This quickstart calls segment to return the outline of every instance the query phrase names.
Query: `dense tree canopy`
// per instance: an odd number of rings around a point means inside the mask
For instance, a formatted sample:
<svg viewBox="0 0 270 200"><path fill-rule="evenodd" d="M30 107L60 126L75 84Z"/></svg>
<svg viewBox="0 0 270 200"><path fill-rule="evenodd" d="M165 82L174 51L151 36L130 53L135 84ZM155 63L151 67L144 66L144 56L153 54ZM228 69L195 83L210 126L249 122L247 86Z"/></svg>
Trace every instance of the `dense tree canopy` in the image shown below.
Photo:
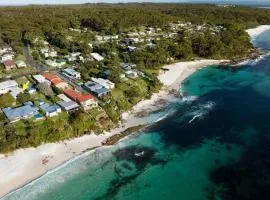
<svg viewBox="0 0 270 200"><path fill-rule="evenodd" d="M101 32L109 34L120 33L127 30L141 26L160 26L176 21L191 22L197 24L207 23L219 25L234 24L239 24L243 28L253 27L260 24L270 24L270 10L244 7L221 7L213 5L163 4L116 4L112 5L108 4L88 4L90 5L66 6L45 6L11 7L4 7L0 8L0 35L3 40L19 50L23 41L30 41L37 37L42 38L47 37L51 43L55 43L61 46L70 45L65 43L61 31L68 28L89 28L95 31ZM69 46L69 48L74 48L74 46Z"/></svg>

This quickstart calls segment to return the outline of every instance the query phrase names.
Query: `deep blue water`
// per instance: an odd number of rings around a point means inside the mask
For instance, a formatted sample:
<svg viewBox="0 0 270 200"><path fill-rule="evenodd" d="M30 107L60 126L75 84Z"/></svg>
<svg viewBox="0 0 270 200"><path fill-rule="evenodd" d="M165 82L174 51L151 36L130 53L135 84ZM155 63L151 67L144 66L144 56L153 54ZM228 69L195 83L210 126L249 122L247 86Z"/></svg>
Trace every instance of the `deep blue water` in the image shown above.
<svg viewBox="0 0 270 200"><path fill-rule="evenodd" d="M26 186L5 197L4 200L18 199L23 200L78 200L145 199L218 200L264 200L270 198L270 62L270 55L259 60L237 68L231 68L227 66L209 66L193 74L182 84L182 89L185 96L184 100L178 99L158 113L154 113L145 118L157 119L164 115L168 116L146 130L119 143L113 147L98 149L83 155ZM255 45L270 52L270 31L261 35L253 41ZM143 156L134 156L140 152L144 152Z"/></svg>

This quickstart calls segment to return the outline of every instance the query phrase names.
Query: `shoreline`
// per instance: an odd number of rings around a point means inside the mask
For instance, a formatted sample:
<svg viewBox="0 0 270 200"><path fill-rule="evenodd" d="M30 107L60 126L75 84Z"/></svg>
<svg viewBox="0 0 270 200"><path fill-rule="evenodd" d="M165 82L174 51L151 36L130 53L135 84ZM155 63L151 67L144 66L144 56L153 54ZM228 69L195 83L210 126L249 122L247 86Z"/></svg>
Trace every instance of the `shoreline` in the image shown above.
<svg viewBox="0 0 270 200"><path fill-rule="evenodd" d="M111 146L128 134L121 134L135 127L141 127L149 125L141 115L141 113L147 114L153 111L161 109L165 104L169 104L171 99L176 96L169 91L180 86L180 83L197 70L207 66L224 62L223 60L203 60L199 61L195 61L181 62L165 66L163 67L169 70L159 75L160 81L165 85L159 92L152 95L151 99L141 101L130 110L122 114L122 121L117 128L99 135L92 134L57 143L51 143L42 145L36 148L19 149L7 156L0 154L0 198L32 182L38 178L52 170L77 157L96 148L107 145L104 144L108 139L119 136L114 142L109 144ZM167 79L173 82L166 82ZM5 166L11 166L8 168Z"/></svg>
<svg viewBox="0 0 270 200"><path fill-rule="evenodd" d="M270 29L270 25L262 25L260 26L255 27L257 28L247 29L246 31L250 36L252 40L256 39L256 37L257 37L264 32Z"/></svg>
<svg viewBox="0 0 270 200"><path fill-rule="evenodd" d="M196 61L191 61L175 63L170 65L165 65L163 68L167 70L161 72L158 77L164 86L158 93L153 94L151 98L146 100L141 101L130 110L122 114L122 120L118 127L108 132L104 132L104 134L94 135L96 134L85 135L81 137L56 143L51 143L42 145L36 148L19 149L7 156L0 154L0 198L34 181L47 173L84 154L96 148L107 145L103 143L113 138L113 142L108 144L111 145L115 144L127 134L120 135L135 127L141 127L149 125L149 122L145 121L141 115L141 113L147 114L153 111L161 109L165 104L169 104L174 95L170 92L173 90L178 90L182 82L192 74L202 68L211 65L221 64L229 61L225 60L198 60ZM256 31L262 33L262 28L257 27L257 28L248 30L250 35L252 38L257 36L260 34L255 34ZM264 30L270 29L270 25L268 28L264 27ZM119 136L119 138L114 138Z"/></svg>

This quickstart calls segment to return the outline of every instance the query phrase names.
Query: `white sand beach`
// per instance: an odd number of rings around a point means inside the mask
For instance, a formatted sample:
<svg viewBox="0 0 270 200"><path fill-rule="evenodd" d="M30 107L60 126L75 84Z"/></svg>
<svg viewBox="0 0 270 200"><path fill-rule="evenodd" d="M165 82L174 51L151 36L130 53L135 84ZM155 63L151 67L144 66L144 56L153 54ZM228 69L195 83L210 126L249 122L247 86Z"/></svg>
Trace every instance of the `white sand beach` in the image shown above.
<svg viewBox="0 0 270 200"><path fill-rule="evenodd" d="M193 73L199 69L200 69L205 66L219 64L223 62L227 62L229 60L198 60L196 61L192 61L176 63L171 65L164 66L165 69L168 69L168 71L165 71L158 76L159 80L166 86L173 89L178 89L181 82Z"/></svg>
<svg viewBox="0 0 270 200"><path fill-rule="evenodd" d="M246 30L246 31L250 36L253 40L255 38L264 32L270 29L270 25L262 25L260 26L259 26L255 28Z"/></svg>
<svg viewBox="0 0 270 200"><path fill-rule="evenodd" d="M20 187L37 178L67 161L79 155L83 152L96 147L102 146L102 141L115 134L119 133L128 128L147 123L139 118L138 113L145 111L150 111L158 108L158 101L162 100L169 101L171 97L169 90L172 89L179 89L180 83L193 73L205 66L217 64L224 62L224 60L197 60L199 61L181 62L170 65L164 66L167 71L163 71L159 76L160 81L164 84L164 88L158 93L153 95L151 99L141 101L130 110L122 115L123 121L119 126L119 127L109 132L97 136L93 134L74 139L68 141L64 141L59 143L47 144L42 145L36 148L21 149L16 151L9 155L0 155L0 197L1 197L15 189ZM270 26L261 26L254 29L247 30L251 37L254 38L266 30L270 29Z"/></svg>

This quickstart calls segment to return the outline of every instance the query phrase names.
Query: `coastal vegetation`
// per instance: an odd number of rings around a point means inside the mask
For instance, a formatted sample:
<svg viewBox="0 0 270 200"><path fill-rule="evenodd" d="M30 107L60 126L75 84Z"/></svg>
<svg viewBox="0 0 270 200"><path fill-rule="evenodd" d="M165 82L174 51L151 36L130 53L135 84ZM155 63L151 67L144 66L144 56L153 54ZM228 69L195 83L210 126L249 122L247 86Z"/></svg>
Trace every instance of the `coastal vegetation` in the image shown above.
<svg viewBox="0 0 270 200"><path fill-rule="evenodd" d="M201 38L194 38L192 43L202 44L211 38L213 42L207 44L225 46L225 53L231 46L234 51L233 45L238 42L239 46L243 46L243 40L247 41L243 36L242 30L262 24L270 24L270 11L266 9L262 9L243 7L224 7L213 5L193 5L171 4L117 4L113 5L109 4L88 4L90 5L56 6L38 6L16 7L2 7L0 10L0 32L2 40L12 45L17 51L21 51L22 45L26 43L33 43L36 38L47 38L48 42L58 47L63 52L69 50L73 51L80 50L86 53L89 52L86 41L87 43L94 38L94 33L84 33L79 35L79 40L74 39L71 41L66 41L66 30L69 28L88 28L94 31L106 34L116 34L136 29L142 26L164 26L171 22L181 21L183 22L190 22L193 24L206 24L223 25L229 29L221 35L214 38L207 36L203 42ZM202 55L211 56L211 51L209 48L209 52L206 52ZM230 43L230 39L237 39ZM113 45L107 48L113 48ZM201 53L195 50L195 53ZM239 53L235 52L236 56ZM188 40L185 44L187 46Z"/></svg>
<svg viewBox="0 0 270 200"><path fill-rule="evenodd" d="M242 7L221 7L213 5L150 4L88 4L86 5L62 6L38 6L16 7L0 7L0 36L2 41L13 48L18 56L25 54L25 48L30 48L32 56L37 63L45 63L45 57L40 52L45 43L57 52L57 59L62 59L66 54L80 52L85 61L68 62L67 65L75 65L82 76L81 81L86 82L92 77L101 77L106 78L115 83L115 87L107 97L97 99L103 110L79 111L71 114L62 113L58 116L40 121L24 120L11 124L3 116L0 125L0 152L8 152L20 148L39 145L45 142L53 142L83 135L91 131L98 132L111 128L113 123L118 123L121 114L143 99L150 98L153 93L158 91L162 86L157 77L163 65L182 60L193 60L199 58L226 59L238 59L248 56L255 50L245 29L259 25L270 23L270 10ZM62 93L59 89L38 83L37 88L42 95L36 96L21 93L16 100L19 105L27 101L34 101L38 98L51 103L58 102L56 95ZM122 63L134 63L139 76L120 78L123 73ZM0 108L12 106L15 100L8 94L0 96ZM89 53L96 52L105 57L102 61L90 59ZM132 34L139 34L138 43L128 41ZM96 37L117 36L117 39L100 40ZM55 68L50 71L60 71ZM118 136L110 140L114 141Z"/></svg>

